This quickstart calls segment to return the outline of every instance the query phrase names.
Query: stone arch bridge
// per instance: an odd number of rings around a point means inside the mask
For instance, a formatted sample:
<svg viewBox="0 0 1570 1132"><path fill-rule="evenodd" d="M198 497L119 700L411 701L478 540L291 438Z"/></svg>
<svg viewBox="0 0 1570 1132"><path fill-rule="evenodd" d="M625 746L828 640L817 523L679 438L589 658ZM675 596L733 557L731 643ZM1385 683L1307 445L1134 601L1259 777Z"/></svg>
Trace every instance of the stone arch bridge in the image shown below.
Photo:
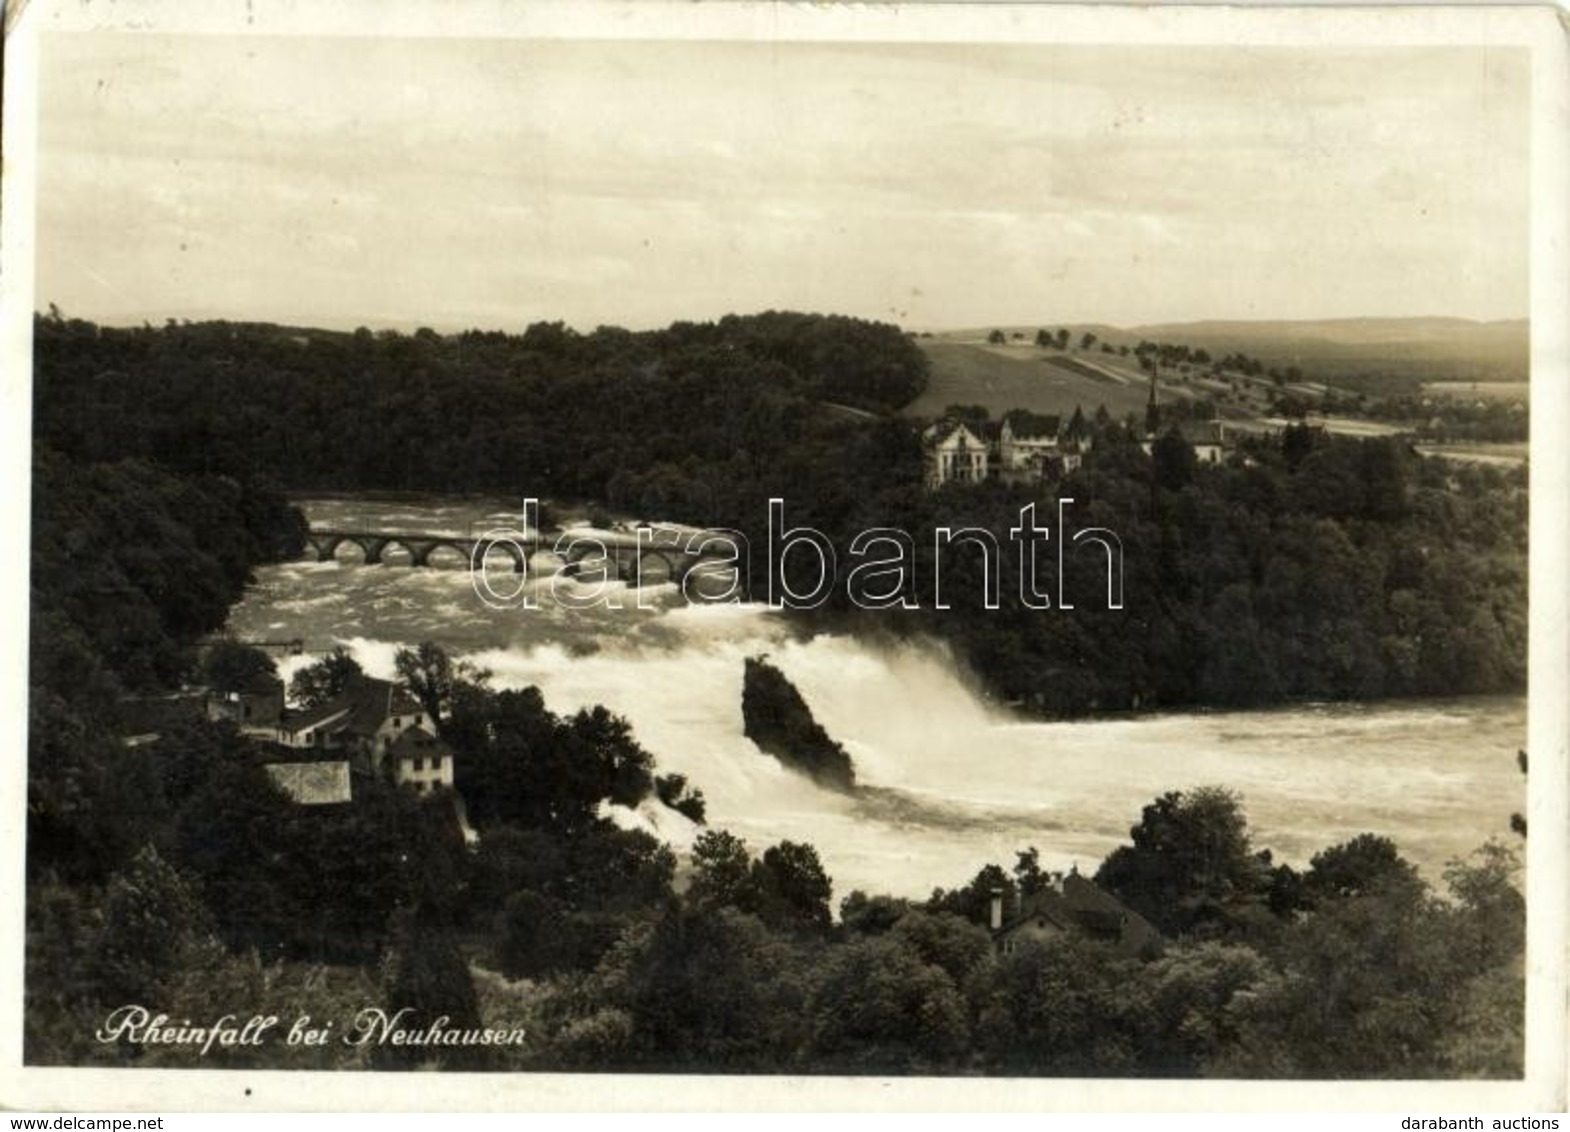
<svg viewBox="0 0 1570 1132"><path fill-rule="evenodd" d="M332 561L346 544L359 547L365 565L389 565L388 553L402 550L412 568L433 567L432 557L442 550L453 551L472 569L478 568L476 553L510 558L513 573L527 573L531 556L542 550L553 554L560 560L559 572L565 576L614 577L632 586L679 582L700 564L727 564L733 560L725 545L705 546L703 538L670 536L662 532L641 540L633 533L580 528L529 535L516 532L500 536L311 528L304 538L319 562Z"/></svg>

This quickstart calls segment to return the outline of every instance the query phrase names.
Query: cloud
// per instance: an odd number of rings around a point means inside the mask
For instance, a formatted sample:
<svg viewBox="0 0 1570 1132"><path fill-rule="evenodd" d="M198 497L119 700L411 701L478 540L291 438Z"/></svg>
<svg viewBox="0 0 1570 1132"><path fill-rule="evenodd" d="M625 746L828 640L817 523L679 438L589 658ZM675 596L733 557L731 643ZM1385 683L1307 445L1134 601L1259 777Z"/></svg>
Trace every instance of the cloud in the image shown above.
<svg viewBox="0 0 1570 1132"><path fill-rule="evenodd" d="M1526 310L1527 69L1524 53L1474 49L1304 49L411 40L81 35L48 39L41 92L39 301L99 319L222 307L235 318L288 309L302 320L351 326L373 311L400 325L545 318L646 325L763 306L805 306L947 324L1054 316L1129 322L1201 317L1419 313L1509 317Z"/></svg>

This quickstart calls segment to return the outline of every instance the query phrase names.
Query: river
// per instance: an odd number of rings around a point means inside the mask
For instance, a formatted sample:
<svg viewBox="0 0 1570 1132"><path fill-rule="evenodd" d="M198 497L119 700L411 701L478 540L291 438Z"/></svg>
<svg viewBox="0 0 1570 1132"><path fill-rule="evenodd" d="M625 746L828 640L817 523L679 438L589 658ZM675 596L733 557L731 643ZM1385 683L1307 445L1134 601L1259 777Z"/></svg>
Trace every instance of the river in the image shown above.
<svg viewBox="0 0 1570 1132"><path fill-rule="evenodd" d="M627 718L663 772L679 771L705 792L709 824L731 830L758 851L784 838L814 844L841 897L855 888L911 897L965 882L986 862L1012 865L1015 851L1035 845L1045 867L1089 870L1127 837L1143 806L1164 791L1217 783L1240 793L1256 845L1299 867L1317 850L1368 830L1389 836L1437 887L1445 862L1497 835L1510 840L1508 817L1526 803L1514 752L1525 744L1525 698L1311 705L1263 711L1170 713L1063 723L1024 722L986 701L940 643L877 647L843 634L799 640L778 615L758 606L688 605L670 585L643 591L644 609L620 586L608 587L624 608L569 609L550 600L548 582L534 581L541 608L500 611L481 603L466 570L359 564L343 560L266 566L232 615L229 630L242 639L303 637L310 652L345 643L372 674L390 676L396 648L430 638L492 671L495 687L537 686L557 713L600 702ZM822 790L763 755L742 734L740 699L744 659L764 652L795 683L819 721L852 755L863 791L853 797ZM314 525L383 530L477 532L518 511L517 501L385 501L314 499L300 502ZM651 803L617 819L646 826L680 850L695 832L681 817ZM284 675L310 657L285 660Z"/></svg>

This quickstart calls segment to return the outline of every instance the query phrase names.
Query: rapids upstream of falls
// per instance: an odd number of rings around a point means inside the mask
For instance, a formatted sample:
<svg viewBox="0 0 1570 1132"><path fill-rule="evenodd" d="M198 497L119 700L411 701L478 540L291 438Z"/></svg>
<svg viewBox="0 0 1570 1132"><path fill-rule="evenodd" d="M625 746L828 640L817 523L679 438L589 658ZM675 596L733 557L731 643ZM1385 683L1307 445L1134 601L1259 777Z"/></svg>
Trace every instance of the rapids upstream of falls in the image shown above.
<svg viewBox="0 0 1570 1132"><path fill-rule="evenodd" d="M1255 845L1300 868L1314 852L1365 831L1388 835L1437 887L1446 862L1509 830L1509 816L1526 805L1514 752L1525 744L1526 701L1515 697L1302 706L1257 711L1168 713L1071 722L1026 722L987 701L939 642L876 646L845 634L800 639L779 615L759 605L688 605L670 584L643 590L644 609L625 591L621 609L570 609L551 602L549 584L539 580L540 609L495 610L480 601L466 569L359 564L349 552L330 562L304 561L266 567L231 615L228 632L241 639L303 639L307 655L345 644L372 675L390 676L396 649L429 639L489 670L496 688L538 685L549 708L563 714L598 703L627 718L662 773L681 772L707 796L709 825L740 835L756 852L784 838L814 844L834 884L835 902L854 889L912 897L965 883L988 861L1011 867L1015 852L1035 845L1045 867L1093 871L1138 820L1143 806L1165 791L1215 784L1240 793ZM824 789L760 752L742 732L741 691L745 658L763 654L794 683L819 723L851 754L859 787L852 795ZM346 529L471 532L502 524L507 502L302 500L312 525ZM690 823L652 802L620 820L645 824L680 852L694 836ZM286 658L283 676L312 658Z"/></svg>

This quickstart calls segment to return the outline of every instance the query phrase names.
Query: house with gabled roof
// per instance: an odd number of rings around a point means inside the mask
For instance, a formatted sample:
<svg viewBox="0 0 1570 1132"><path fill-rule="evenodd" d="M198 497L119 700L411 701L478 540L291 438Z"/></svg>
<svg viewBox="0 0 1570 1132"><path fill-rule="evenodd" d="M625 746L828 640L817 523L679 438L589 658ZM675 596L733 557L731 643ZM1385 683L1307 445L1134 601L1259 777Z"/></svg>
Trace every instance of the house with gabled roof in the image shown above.
<svg viewBox="0 0 1570 1132"><path fill-rule="evenodd" d="M310 708L290 710L283 713L278 726L277 741L286 746L303 749L320 750L346 750L345 727L353 705L346 697L341 696Z"/></svg>
<svg viewBox="0 0 1570 1132"><path fill-rule="evenodd" d="M949 419L937 422L923 432L923 445L927 471L926 479L929 487L934 488L950 482L974 483L986 480L991 472L992 447L985 435L985 430L962 421Z"/></svg>
<svg viewBox="0 0 1570 1132"><path fill-rule="evenodd" d="M303 750L343 752L360 772L370 774L390 774L396 769L387 759L396 741L409 729L435 728L424 707L397 683L369 677L355 678L341 695L313 708L285 712L277 727L277 742ZM446 760L450 772L450 753Z"/></svg>
<svg viewBox="0 0 1570 1132"><path fill-rule="evenodd" d="M1216 420L1185 420L1172 425L1167 431L1175 430L1194 451L1196 463L1216 465L1221 463L1235 446L1228 436L1223 422ZM1152 453L1158 433L1150 430L1140 445L1147 456Z"/></svg>
<svg viewBox="0 0 1570 1132"><path fill-rule="evenodd" d="M450 748L437 737L422 726L415 725L405 729L391 744L387 752L386 761L394 781L400 785L410 785L420 794L454 786L454 760Z"/></svg>
<svg viewBox="0 0 1570 1132"><path fill-rule="evenodd" d="M1122 953L1134 957L1147 957L1161 952L1162 938L1153 924L1073 869L1059 881L1023 898L1016 913L1005 921L1001 891L993 893L990 923L994 944L1000 954L1011 954L1026 942L1072 934L1109 943Z"/></svg>
<svg viewBox="0 0 1570 1132"><path fill-rule="evenodd" d="M1082 428L1068 429L1060 416L1040 414L1015 408L1004 414L998 433L999 472L1002 478L1018 482L1038 480L1055 480L1078 469L1088 442Z"/></svg>
<svg viewBox="0 0 1570 1132"><path fill-rule="evenodd" d="M1014 409L1004 414L999 431L999 446L1000 468L1005 471L1027 471L1039 467L1041 460L1058 452L1061 421L1060 416L1038 414L1022 409Z"/></svg>
<svg viewBox="0 0 1570 1132"><path fill-rule="evenodd" d="M932 490L951 482L972 483L994 478L1015 483L1056 480L1078 468L1091 443L1080 413L1066 426L1060 416L1015 409L1005 412L1000 422L945 418L927 427L922 434L927 487Z"/></svg>

